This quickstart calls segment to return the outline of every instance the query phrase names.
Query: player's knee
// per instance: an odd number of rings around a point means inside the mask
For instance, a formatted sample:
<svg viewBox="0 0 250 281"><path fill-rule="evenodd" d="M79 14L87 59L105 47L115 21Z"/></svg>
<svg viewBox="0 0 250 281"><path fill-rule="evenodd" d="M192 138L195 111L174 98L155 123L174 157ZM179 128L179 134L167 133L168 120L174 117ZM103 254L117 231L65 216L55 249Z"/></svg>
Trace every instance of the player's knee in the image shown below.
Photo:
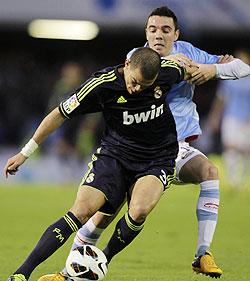
<svg viewBox="0 0 250 281"><path fill-rule="evenodd" d="M213 163L209 162L205 165L205 166L203 170L202 176L201 178L201 182L204 181L211 180L215 180L219 179L219 176L218 169Z"/></svg>
<svg viewBox="0 0 250 281"><path fill-rule="evenodd" d="M135 222L141 223L145 221L147 216L149 212L148 207L146 206L140 206L138 205L129 209L129 213L132 218Z"/></svg>
<svg viewBox="0 0 250 281"><path fill-rule="evenodd" d="M80 208L72 207L70 211L74 214L77 219L83 224L85 223L92 217L93 213L91 209L86 207L87 208Z"/></svg>

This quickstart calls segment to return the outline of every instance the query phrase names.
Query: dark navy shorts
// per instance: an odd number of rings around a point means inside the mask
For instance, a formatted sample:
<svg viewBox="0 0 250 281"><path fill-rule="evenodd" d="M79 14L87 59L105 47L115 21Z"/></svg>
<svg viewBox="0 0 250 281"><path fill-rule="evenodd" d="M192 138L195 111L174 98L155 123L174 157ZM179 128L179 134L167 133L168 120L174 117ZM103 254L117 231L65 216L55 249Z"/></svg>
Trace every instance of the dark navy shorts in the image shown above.
<svg viewBox="0 0 250 281"><path fill-rule="evenodd" d="M173 181L175 176L175 160L171 161L159 162L155 161L145 162L140 162L124 160L115 158L110 155L97 152L92 155L92 160L88 165L89 169L83 178L81 185L87 185L95 188L104 193L107 201L100 211L107 214L114 214L126 198L127 193L132 185L140 178L147 175L155 175L162 183L165 189L169 187Z"/></svg>

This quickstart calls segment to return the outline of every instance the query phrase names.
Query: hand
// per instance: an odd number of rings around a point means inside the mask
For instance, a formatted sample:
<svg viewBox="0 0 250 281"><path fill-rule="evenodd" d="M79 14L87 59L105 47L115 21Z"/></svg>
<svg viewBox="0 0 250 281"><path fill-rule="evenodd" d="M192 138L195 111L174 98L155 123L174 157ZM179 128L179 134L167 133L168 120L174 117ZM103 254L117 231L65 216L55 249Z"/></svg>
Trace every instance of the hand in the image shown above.
<svg viewBox="0 0 250 281"><path fill-rule="evenodd" d="M187 81L191 78L191 76L199 67L199 65L195 62L184 55L182 54L177 54L173 55L170 55L166 57L169 60L171 60L177 63L181 66L186 70L184 80L188 80Z"/></svg>
<svg viewBox="0 0 250 281"><path fill-rule="evenodd" d="M213 64L198 64L198 68L191 74L189 79L187 79L187 82L193 84L199 85L204 83L211 79L213 79L216 75L216 66Z"/></svg>
<svg viewBox="0 0 250 281"><path fill-rule="evenodd" d="M181 65L181 66L186 65L190 66L193 62L193 61L184 55L182 54L174 54L176 55L172 55L166 56L166 59L171 60Z"/></svg>
<svg viewBox="0 0 250 281"><path fill-rule="evenodd" d="M24 163L27 158L21 152L17 154L9 159L8 160L4 168L4 174L7 180L8 177L8 174L13 175L15 175L18 170L19 166L20 166Z"/></svg>
<svg viewBox="0 0 250 281"><path fill-rule="evenodd" d="M231 55L225 54L227 55L220 56L220 58L218 62L219 64L228 63L232 61L233 59L234 61L234 57Z"/></svg>

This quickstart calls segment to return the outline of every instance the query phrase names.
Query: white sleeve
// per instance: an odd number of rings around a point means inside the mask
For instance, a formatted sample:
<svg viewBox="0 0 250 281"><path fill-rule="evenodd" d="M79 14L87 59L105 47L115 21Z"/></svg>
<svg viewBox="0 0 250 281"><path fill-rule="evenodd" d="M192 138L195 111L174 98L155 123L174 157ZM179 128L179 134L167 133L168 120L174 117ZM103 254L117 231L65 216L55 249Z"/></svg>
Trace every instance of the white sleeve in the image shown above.
<svg viewBox="0 0 250 281"><path fill-rule="evenodd" d="M225 80L229 80L242 78L250 75L250 66L239 59L234 59L234 60L228 63L220 64L215 64L216 68L216 78L222 79Z"/></svg>

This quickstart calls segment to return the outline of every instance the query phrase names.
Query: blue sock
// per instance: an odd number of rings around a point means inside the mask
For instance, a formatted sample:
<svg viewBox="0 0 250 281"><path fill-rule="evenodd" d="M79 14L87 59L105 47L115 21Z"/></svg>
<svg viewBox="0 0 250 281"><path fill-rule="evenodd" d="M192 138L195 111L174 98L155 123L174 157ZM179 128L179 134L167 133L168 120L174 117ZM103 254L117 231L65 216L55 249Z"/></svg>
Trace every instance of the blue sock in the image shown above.
<svg viewBox="0 0 250 281"><path fill-rule="evenodd" d="M205 254L206 250L209 248L213 238L218 218L219 198L219 180L208 180L210 181L205 181L200 184L201 189L197 205L197 209L196 211L198 222L198 242L197 247L196 256L200 256Z"/></svg>

